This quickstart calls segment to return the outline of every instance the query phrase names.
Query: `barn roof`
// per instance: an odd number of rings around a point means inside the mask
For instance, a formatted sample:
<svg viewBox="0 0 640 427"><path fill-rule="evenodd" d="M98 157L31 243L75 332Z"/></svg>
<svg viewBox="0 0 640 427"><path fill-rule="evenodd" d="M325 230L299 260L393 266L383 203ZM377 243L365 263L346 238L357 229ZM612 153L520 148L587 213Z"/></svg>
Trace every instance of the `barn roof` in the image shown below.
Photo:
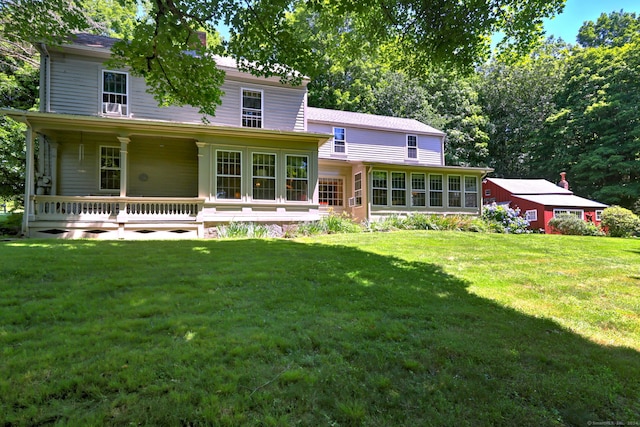
<svg viewBox="0 0 640 427"><path fill-rule="evenodd" d="M391 130L443 136L445 135L443 132L414 119L401 118L336 110L332 110L312 107L307 107L307 117L308 121L321 122L331 124L339 124L343 126L351 125L356 127L360 127Z"/></svg>
<svg viewBox="0 0 640 427"><path fill-rule="evenodd" d="M571 195L574 193L543 179L513 179L491 178L487 178L487 180L494 183L514 195L549 195L553 194L564 195Z"/></svg>
<svg viewBox="0 0 640 427"><path fill-rule="evenodd" d="M599 208L603 209L609 206L608 205L570 194L550 194L528 195L513 195L513 196L524 200L551 207L576 208Z"/></svg>

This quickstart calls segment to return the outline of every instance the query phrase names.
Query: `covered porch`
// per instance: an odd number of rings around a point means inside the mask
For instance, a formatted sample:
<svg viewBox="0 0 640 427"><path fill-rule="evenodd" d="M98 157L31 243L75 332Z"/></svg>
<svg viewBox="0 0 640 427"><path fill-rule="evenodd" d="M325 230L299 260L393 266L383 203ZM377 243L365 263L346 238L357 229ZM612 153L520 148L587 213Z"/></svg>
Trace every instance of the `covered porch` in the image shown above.
<svg viewBox="0 0 640 427"><path fill-rule="evenodd" d="M317 146L326 140L324 135L164 122L24 112L13 116L27 124L27 171L23 233L29 237L121 239L164 239L205 237L207 227L231 221L257 221L284 222L309 220L318 215L317 186ZM256 194L255 153L269 153L279 174L273 177L273 192L267 196ZM297 188L295 200L290 189L289 164L303 159L306 176L303 189ZM238 153L237 178L229 177L229 169L221 170L222 154ZM237 190L231 197L220 190L220 185L231 186L230 182L237 183Z"/></svg>

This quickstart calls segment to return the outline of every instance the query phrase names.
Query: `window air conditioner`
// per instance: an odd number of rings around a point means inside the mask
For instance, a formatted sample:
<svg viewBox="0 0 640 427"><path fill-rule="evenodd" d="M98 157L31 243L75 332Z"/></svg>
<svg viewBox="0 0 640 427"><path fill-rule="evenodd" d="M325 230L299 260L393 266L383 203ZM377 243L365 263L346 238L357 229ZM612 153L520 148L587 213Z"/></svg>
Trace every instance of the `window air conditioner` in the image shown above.
<svg viewBox="0 0 640 427"><path fill-rule="evenodd" d="M348 200L348 206L351 207L355 207L356 205L356 198L354 197L350 197Z"/></svg>
<svg viewBox="0 0 640 427"><path fill-rule="evenodd" d="M116 103L103 102L103 114L111 115L115 115L119 116L123 115L122 108L122 104Z"/></svg>

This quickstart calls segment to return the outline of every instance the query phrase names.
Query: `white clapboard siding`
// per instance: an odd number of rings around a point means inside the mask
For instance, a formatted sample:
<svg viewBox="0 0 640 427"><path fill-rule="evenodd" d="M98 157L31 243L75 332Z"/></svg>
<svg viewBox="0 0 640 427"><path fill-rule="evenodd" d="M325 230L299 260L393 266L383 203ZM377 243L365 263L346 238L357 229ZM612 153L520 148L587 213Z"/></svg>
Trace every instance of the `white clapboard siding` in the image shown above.
<svg viewBox="0 0 640 427"><path fill-rule="evenodd" d="M141 196L148 197L198 197L198 168L197 147L192 140L161 138L154 139L148 138L132 138L128 145L129 167L129 182L127 195L133 197Z"/></svg>
<svg viewBox="0 0 640 427"><path fill-rule="evenodd" d="M207 118L212 125L241 126L241 88L262 90L264 98L263 128L290 131L304 131L304 120L303 115L306 91L304 87L293 88L271 83L266 85L258 80L242 81L227 79L221 88L224 93L221 105L217 107L216 116ZM102 69L110 69L103 65L101 59L69 54L56 54L51 55L51 77L50 104L51 112L66 114L93 115L100 114ZM129 75L129 112L132 118L173 121L191 123L201 123L203 117L196 108L188 106L178 106L160 107L151 94L147 93L144 79Z"/></svg>
<svg viewBox="0 0 640 427"><path fill-rule="evenodd" d="M395 132L383 130L346 127L347 159L351 161L361 161L393 163L404 163L424 165L442 165L441 141L440 137L434 136L417 134L418 140L418 160L407 160L406 139L407 132ZM333 127L329 125L316 123L308 123L309 132L333 133ZM332 153L332 140L320 147L319 158L325 159L336 158Z"/></svg>

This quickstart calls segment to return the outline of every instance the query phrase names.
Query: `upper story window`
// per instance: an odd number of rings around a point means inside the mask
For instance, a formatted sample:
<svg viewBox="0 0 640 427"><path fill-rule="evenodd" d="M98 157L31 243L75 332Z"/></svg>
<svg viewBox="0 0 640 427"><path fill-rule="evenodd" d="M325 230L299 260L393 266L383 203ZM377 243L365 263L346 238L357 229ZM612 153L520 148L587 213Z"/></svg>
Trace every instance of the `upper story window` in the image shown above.
<svg viewBox="0 0 640 427"><path fill-rule="evenodd" d="M407 151L406 156L407 154L407 159L418 159L418 149L417 136L415 135L407 135L406 142Z"/></svg>
<svg viewBox="0 0 640 427"><path fill-rule="evenodd" d="M263 92L260 90L254 90L242 89L242 127L262 128L263 116Z"/></svg>
<svg viewBox="0 0 640 427"><path fill-rule="evenodd" d="M102 113L107 115L128 116L129 112L128 103L128 77L127 73L103 70L102 75Z"/></svg>
<svg viewBox="0 0 640 427"><path fill-rule="evenodd" d="M121 171L120 164L120 147L112 146L100 146L100 190L120 190L120 175Z"/></svg>
<svg viewBox="0 0 640 427"><path fill-rule="evenodd" d="M346 153L346 132L344 128L334 127L333 130L334 139L333 140L333 153Z"/></svg>

